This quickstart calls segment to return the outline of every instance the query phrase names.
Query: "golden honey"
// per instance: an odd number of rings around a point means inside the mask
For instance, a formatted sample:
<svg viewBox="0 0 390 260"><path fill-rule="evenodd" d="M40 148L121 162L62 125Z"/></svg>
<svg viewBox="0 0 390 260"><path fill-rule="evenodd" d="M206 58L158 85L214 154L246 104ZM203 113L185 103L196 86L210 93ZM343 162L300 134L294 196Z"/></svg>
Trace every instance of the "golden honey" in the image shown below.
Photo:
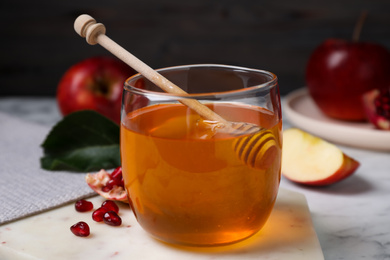
<svg viewBox="0 0 390 260"><path fill-rule="evenodd" d="M265 223L272 210L277 194L280 179L281 135L281 124L272 112L258 107L233 105L225 103L211 105L210 108L229 121L246 122L258 125L268 130L274 135L276 142L276 155L271 163L267 162L267 168L261 169L255 168L241 160L234 149L234 143L244 136L234 136L218 132L218 128L211 122L204 121L187 107L180 104L165 104L155 105L136 110L130 113L121 121L121 151L122 167L125 184L131 202L131 206L140 225L155 238L168 242L187 245L209 246L227 244L242 240L258 232Z"/></svg>

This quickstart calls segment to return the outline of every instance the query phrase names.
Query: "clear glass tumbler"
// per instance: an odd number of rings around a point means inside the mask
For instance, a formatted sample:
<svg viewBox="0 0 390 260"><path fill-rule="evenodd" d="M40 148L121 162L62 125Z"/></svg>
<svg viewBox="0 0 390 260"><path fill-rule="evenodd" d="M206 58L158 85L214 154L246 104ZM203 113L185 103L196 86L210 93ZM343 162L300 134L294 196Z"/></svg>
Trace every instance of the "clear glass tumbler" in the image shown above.
<svg viewBox="0 0 390 260"><path fill-rule="evenodd" d="M145 231L156 238L169 243L197 246L210 246L228 244L240 241L258 232L266 222L271 212L276 199L280 180L282 136L282 123L280 99L277 78L274 74L266 71L225 65L202 64L171 67L158 70L159 73L186 91L189 95L178 95L166 93L138 73L126 81L123 94L120 144L123 176L131 207L139 223ZM220 123L204 118L182 103L189 99L198 101L229 122L238 122L256 126L256 133L221 131Z"/></svg>

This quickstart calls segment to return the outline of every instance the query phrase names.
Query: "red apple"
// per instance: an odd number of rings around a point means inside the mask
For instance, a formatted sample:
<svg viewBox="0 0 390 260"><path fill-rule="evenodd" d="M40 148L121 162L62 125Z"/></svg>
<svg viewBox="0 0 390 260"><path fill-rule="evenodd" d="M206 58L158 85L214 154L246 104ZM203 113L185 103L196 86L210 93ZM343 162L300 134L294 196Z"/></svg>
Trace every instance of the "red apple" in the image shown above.
<svg viewBox="0 0 390 260"><path fill-rule="evenodd" d="M94 57L82 61L74 65L67 70L59 82L57 92L57 101L61 112L64 116L76 111L83 110L94 110L105 116L118 124L120 121L120 116L122 93L124 81L137 72L118 59L110 57Z"/></svg>
<svg viewBox="0 0 390 260"><path fill-rule="evenodd" d="M329 185L340 181L346 178L355 172L355 170L359 167L360 163L342 152L338 147L318 137L312 135L299 129L293 128L283 131L283 140L282 173L284 177L294 182L307 185L320 186Z"/></svg>
<svg viewBox="0 0 390 260"><path fill-rule="evenodd" d="M372 43L356 42L334 39L329 39L322 43L319 47L315 49L308 61L306 72L306 81L309 92L314 101L325 115L336 119L361 121L366 118L361 99L362 95L371 89L380 88L387 88L390 84L390 54L387 49L377 44Z"/></svg>

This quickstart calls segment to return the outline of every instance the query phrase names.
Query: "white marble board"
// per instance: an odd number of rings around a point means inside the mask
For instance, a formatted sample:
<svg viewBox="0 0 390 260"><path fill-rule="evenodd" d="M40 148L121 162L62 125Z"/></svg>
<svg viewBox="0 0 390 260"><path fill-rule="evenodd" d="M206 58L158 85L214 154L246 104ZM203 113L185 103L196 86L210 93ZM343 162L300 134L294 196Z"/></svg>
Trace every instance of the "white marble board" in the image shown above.
<svg viewBox="0 0 390 260"><path fill-rule="evenodd" d="M120 206L120 215L123 221L122 225L118 227L109 226L103 223L94 222L91 217L91 212L83 213L76 212L73 203L41 214L0 226L0 259L4 260L31 259L70 259L74 260L83 259L105 260L110 259L178 259L182 260L199 259L259 259L320 260L324 259L318 239L312 224L310 213L305 196L299 193L284 189L280 189L277 201L269 220L262 230L252 237L242 242L227 246L205 248L179 247L169 245L160 242L148 236L137 223L130 209L124 204ZM85 238L77 237L70 232L70 226L79 221L85 221L90 225L91 235ZM104 198L96 196L90 199L94 204L95 209L99 207Z"/></svg>

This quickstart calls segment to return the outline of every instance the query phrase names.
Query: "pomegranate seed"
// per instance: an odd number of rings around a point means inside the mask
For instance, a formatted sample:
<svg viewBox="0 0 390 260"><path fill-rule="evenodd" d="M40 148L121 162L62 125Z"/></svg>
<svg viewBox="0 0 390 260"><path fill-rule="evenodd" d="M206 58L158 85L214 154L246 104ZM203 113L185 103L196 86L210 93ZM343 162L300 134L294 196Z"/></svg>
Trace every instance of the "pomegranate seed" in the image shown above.
<svg viewBox="0 0 390 260"><path fill-rule="evenodd" d="M112 188L111 186L111 188L107 186L103 186L102 189L103 192L109 192Z"/></svg>
<svg viewBox="0 0 390 260"><path fill-rule="evenodd" d="M89 201L82 199L80 200L79 200L75 203L75 207L76 211L81 212L85 212L89 211L93 209L93 203Z"/></svg>
<svg viewBox="0 0 390 260"><path fill-rule="evenodd" d="M103 219L104 223L105 223L112 226L117 226L121 225L122 221L120 217L118 216L116 212L112 211L109 211L104 214Z"/></svg>
<svg viewBox="0 0 390 260"><path fill-rule="evenodd" d="M89 236L90 234L90 230L88 224L82 221L79 222L71 226L70 229L73 234L77 236L84 237Z"/></svg>
<svg viewBox="0 0 390 260"><path fill-rule="evenodd" d="M103 186L102 189L104 192L108 192L114 188L116 186L120 186L124 187L125 186L121 183L124 183L120 180L117 180L111 179L106 183L107 184Z"/></svg>
<svg viewBox="0 0 390 260"><path fill-rule="evenodd" d="M103 191L105 192L109 192L114 186L115 184L116 186L116 182L113 180L109 180L102 188Z"/></svg>
<svg viewBox="0 0 390 260"><path fill-rule="evenodd" d="M113 180L112 181L115 187L116 186L121 186L121 184L122 180L115 180L117 179Z"/></svg>
<svg viewBox="0 0 390 260"><path fill-rule="evenodd" d="M117 213L119 212L119 208L115 202L110 200L107 200L103 202L101 206L106 209L108 210L106 211L115 211L113 212Z"/></svg>
<svg viewBox="0 0 390 260"><path fill-rule="evenodd" d="M122 170L121 166L117 167L111 174L111 178L114 180L119 180L119 182L122 178Z"/></svg>
<svg viewBox="0 0 390 260"><path fill-rule="evenodd" d="M103 207L99 208L92 213L92 219L97 222L101 222L103 221L103 217L104 215L108 210L105 208L101 208Z"/></svg>

